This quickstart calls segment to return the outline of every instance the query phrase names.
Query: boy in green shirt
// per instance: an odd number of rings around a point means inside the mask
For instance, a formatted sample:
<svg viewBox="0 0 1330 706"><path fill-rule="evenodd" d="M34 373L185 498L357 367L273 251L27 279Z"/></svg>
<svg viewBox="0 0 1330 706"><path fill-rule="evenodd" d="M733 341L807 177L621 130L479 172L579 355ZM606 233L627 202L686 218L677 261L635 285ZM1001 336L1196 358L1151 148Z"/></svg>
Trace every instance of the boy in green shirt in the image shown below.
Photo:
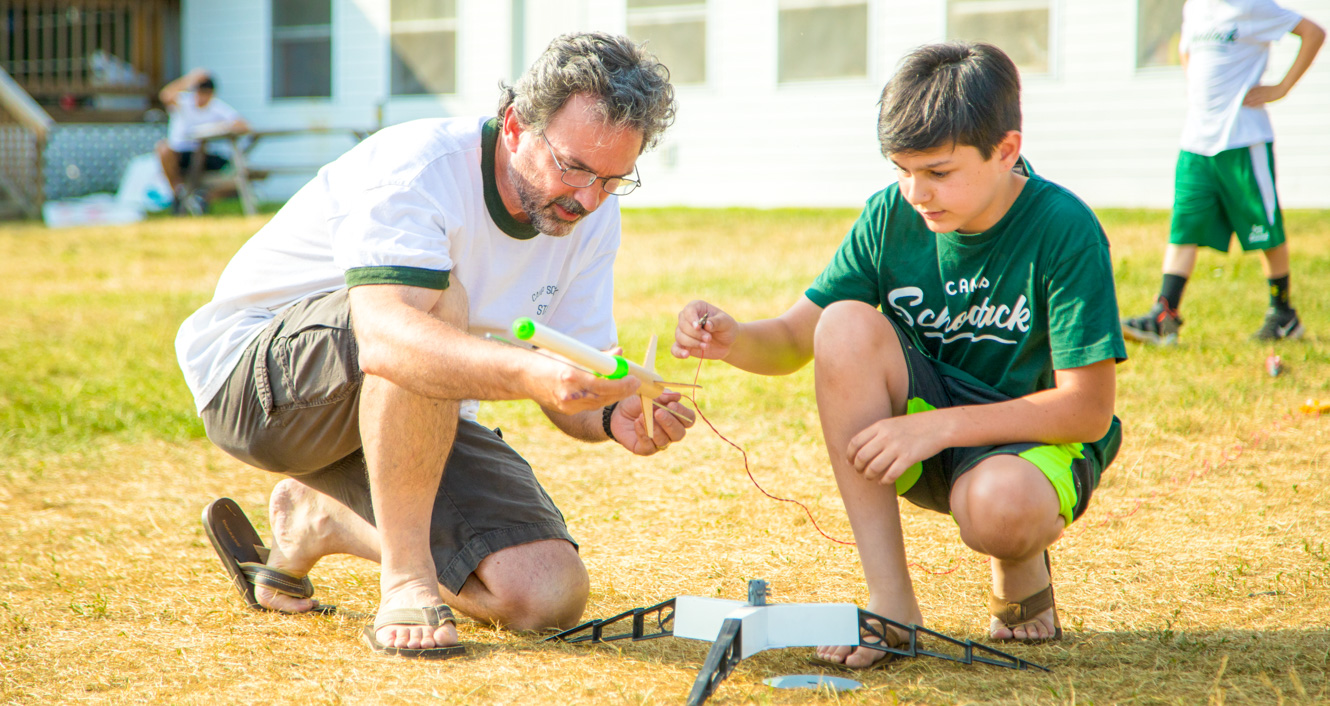
<svg viewBox="0 0 1330 706"><path fill-rule="evenodd" d="M1009 58L991 44L946 43L921 47L907 56L882 93L878 135L883 153L897 168L898 181L872 197L829 265L793 307L776 318L740 323L710 302L692 301L680 312L673 355L720 359L744 370L767 375L788 374L814 359L818 409L833 471L855 536L870 595L867 610L900 622L923 623L907 568L897 497L953 516L966 545L992 558L991 638L1002 640L1044 640L1060 638L1046 550L1085 509L1101 474L1116 454L1122 434L1114 409L1116 361L1125 360L1106 236L1091 210L1066 189L1031 174L1023 161L1018 72ZM821 659L862 669L883 661L884 653L870 648L830 646L817 649ZM889 645L905 637L885 629Z"/></svg>

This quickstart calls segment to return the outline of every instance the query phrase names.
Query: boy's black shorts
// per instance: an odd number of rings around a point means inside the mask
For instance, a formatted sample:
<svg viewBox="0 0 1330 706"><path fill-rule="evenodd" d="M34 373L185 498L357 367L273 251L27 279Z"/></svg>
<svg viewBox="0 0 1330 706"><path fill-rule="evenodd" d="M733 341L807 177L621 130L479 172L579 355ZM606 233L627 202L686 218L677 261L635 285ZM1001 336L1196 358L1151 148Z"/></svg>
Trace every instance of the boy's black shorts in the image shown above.
<svg viewBox="0 0 1330 706"><path fill-rule="evenodd" d="M1083 514L1102 473L1116 456L1121 442L1121 424L1115 415L1108 433L1102 439L1090 444L1077 443L1052 445L1034 442L975 447L952 447L908 469L896 482L897 493L917 506L950 514L950 491L958 479L984 459L999 454L1017 455L1035 465L1050 481L1058 495L1061 514L1068 525ZM891 321L902 347L909 371L909 392L907 414L964 405L985 404L1006 401L1009 397L973 378L944 373L941 365L926 356L912 345L896 323Z"/></svg>

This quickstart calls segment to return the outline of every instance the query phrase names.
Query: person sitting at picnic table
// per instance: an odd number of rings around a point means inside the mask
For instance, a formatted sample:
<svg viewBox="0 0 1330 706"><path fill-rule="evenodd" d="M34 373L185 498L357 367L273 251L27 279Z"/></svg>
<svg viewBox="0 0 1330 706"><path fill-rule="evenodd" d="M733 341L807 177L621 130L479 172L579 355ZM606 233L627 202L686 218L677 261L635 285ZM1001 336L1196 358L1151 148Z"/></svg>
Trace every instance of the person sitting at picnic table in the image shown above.
<svg viewBox="0 0 1330 706"><path fill-rule="evenodd" d="M229 132L247 132L250 126L233 107L216 97L216 81L206 69L196 68L188 73L170 82L160 90L159 98L170 114L167 138L157 144L156 151L174 195L174 213L180 213L186 210L197 213L206 209L207 199L204 194L191 192L188 176L200 144L197 134L204 131L217 134ZM203 171L216 171L225 167L230 161L219 154L205 154L202 166Z"/></svg>

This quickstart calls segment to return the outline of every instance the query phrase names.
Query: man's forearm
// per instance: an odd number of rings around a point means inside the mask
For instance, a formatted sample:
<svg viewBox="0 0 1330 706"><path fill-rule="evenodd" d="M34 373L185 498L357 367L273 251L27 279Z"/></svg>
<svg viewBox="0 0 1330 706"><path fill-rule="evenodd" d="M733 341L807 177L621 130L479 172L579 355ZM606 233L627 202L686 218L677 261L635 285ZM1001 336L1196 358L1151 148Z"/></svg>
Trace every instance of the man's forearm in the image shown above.
<svg viewBox="0 0 1330 706"><path fill-rule="evenodd" d="M582 441L595 442L604 441L608 438L604 430L603 417L603 410L594 410L568 415L542 406L542 410L555 426L569 436Z"/></svg>
<svg viewBox="0 0 1330 706"><path fill-rule="evenodd" d="M420 395L438 399L510 400L531 397L522 381L524 365L530 361L530 353L476 338L423 312L404 311L391 317L395 321L380 321L372 326L356 327L361 346L361 364L366 373L378 375Z"/></svg>

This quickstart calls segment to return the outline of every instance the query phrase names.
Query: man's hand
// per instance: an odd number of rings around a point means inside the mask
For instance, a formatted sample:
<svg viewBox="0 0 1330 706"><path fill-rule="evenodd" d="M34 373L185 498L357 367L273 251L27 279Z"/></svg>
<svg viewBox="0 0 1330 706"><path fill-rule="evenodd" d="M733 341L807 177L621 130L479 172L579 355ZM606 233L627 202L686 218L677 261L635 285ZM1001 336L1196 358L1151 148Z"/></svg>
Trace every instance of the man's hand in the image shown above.
<svg viewBox="0 0 1330 706"><path fill-rule="evenodd" d="M681 440L695 421L695 413L680 403L681 394L670 391L656 398L655 402L665 406L674 413L653 406L654 436L647 436L640 396L627 397L619 403L610 419L610 424L613 438L628 450L640 456L649 456L665 448L671 443Z"/></svg>
<svg viewBox="0 0 1330 706"><path fill-rule="evenodd" d="M734 318L718 308L704 301L697 300L689 303L679 314L674 342L671 347L671 354L680 359L692 357L706 359L723 359L728 355L737 335L738 325Z"/></svg>
<svg viewBox="0 0 1330 706"><path fill-rule="evenodd" d="M939 453L953 444L948 443L933 414L929 412L879 420L852 437L846 453L851 464L865 479L887 485L892 484L912 466Z"/></svg>
<svg viewBox="0 0 1330 706"><path fill-rule="evenodd" d="M630 397L642 384L636 377L630 376L619 379L606 379L584 371L548 350L541 354L532 354L530 366L523 372L532 398L543 407L567 415L571 415L595 409L600 409L613 403L636 398Z"/></svg>

